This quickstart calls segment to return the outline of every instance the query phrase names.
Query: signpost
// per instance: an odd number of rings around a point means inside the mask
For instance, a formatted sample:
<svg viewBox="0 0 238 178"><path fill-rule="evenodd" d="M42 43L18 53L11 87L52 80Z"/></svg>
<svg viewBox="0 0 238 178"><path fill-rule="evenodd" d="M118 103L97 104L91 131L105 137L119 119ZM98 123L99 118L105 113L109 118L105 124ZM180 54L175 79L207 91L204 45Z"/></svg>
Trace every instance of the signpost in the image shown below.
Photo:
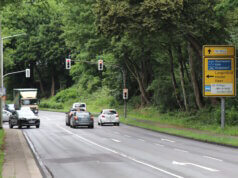
<svg viewBox="0 0 238 178"><path fill-rule="evenodd" d="M203 96L206 97L221 97L221 127L224 128L225 118L225 98L223 97L235 97L236 95L236 59L235 46L217 45L204 45L203 48Z"/></svg>

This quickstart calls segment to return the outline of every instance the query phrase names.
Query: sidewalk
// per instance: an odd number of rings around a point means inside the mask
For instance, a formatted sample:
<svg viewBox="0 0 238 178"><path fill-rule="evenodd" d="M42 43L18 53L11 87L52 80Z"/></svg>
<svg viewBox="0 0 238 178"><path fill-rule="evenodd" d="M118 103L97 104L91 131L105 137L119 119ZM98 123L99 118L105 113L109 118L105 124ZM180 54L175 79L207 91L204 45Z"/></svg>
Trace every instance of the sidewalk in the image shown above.
<svg viewBox="0 0 238 178"><path fill-rule="evenodd" d="M38 167L31 151L21 130L19 129L12 129L4 128L5 133L6 137L5 136L4 155L5 153L3 168L2 177L5 178L42 178L42 176Z"/></svg>

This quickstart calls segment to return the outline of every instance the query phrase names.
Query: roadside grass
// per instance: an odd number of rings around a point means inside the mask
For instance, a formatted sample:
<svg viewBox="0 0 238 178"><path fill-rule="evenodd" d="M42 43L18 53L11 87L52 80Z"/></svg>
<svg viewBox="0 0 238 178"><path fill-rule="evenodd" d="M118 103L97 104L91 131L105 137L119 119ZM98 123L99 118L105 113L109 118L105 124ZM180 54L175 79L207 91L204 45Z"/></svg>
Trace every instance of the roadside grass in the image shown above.
<svg viewBox="0 0 238 178"><path fill-rule="evenodd" d="M0 129L0 177L2 177L2 170L4 158L3 146L4 140L4 130L2 129Z"/></svg>
<svg viewBox="0 0 238 178"><path fill-rule="evenodd" d="M214 135L207 133L201 133L193 132L188 130L171 128L167 128L159 127L160 126L145 123L141 123L134 120L129 119L121 118L121 122L127 124L147 129L164 133L167 133L179 136L184 136L182 137L190 138L207 142L211 142L220 144L225 145L227 145L238 146L238 136L237 138L231 137L224 135Z"/></svg>
<svg viewBox="0 0 238 178"><path fill-rule="evenodd" d="M175 127L195 129L203 131L206 131L215 134L222 134L230 136L238 136L238 125L230 126L232 125L226 125L224 131L220 126L220 112L218 113L214 108L214 111L205 110L195 113L175 112L163 113L165 114L160 113L154 108L150 107L152 108L147 108L130 110L128 113L128 118L132 119L156 122L160 124L165 124L170 125ZM120 115L124 114L122 110L120 110Z"/></svg>

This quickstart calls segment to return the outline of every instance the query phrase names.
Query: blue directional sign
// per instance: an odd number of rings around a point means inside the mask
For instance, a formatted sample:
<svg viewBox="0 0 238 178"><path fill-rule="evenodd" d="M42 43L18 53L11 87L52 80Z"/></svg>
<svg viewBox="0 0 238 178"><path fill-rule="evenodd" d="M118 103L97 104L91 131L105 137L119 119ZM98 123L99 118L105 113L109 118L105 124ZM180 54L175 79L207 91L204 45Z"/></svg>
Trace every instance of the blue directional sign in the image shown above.
<svg viewBox="0 0 238 178"><path fill-rule="evenodd" d="M231 60L228 59L224 60L217 60L211 59L213 60L208 60L208 70L230 70L232 69Z"/></svg>

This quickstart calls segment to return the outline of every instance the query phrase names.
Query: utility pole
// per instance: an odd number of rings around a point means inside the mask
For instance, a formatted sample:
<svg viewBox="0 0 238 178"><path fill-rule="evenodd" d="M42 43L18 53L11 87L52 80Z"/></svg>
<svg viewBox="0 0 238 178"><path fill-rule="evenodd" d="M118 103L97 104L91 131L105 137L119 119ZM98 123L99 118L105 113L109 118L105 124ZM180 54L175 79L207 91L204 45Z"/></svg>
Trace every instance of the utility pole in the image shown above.
<svg viewBox="0 0 238 178"><path fill-rule="evenodd" d="M0 65L1 63L0 70L0 91L1 89L0 95L1 99L0 97L0 129L2 129L2 118L3 108L2 103L3 87L3 43L1 26L1 15L0 17Z"/></svg>

